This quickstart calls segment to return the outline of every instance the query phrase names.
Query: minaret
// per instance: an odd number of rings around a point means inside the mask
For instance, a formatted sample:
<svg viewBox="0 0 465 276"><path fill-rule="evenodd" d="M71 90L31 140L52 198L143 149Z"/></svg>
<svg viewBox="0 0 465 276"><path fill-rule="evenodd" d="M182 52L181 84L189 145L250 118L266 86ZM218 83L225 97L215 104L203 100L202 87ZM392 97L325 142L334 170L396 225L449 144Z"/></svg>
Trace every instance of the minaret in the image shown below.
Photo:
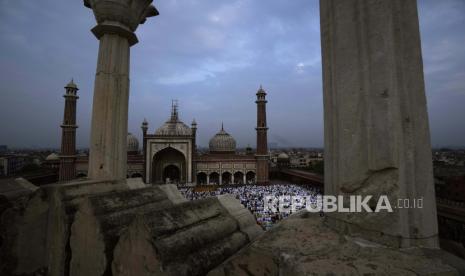
<svg viewBox="0 0 465 276"><path fill-rule="evenodd" d="M71 80L72 81L65 86L66 92L64 96L65 100L64 116L63 123L61 126L62 130L62 134L61 153L60 158L59 181L66 181L74 179L76 174L75 159L76 161L76 128L78 127L76 124L76 105L78 97L76 92L79 90L75 83Z"/></svg>
<svg viewBox="0 0 465 276"><path fill-rule="evenodd" d="M196 165L194 161L194 160L196 157L197 149L196 142L196 138L197 124L195 120L194 118L191 124L192 136L192 154L193 158L192 159L192 182L196 183L197 179L196 181Z"/></svg>
<svg viewBox="0 0 465 276"><path fill-rule="evenodd" d="M257 161L257 172L256 170L257 181L256 179L257 184L269 184L269 156L268 152L267 131L268 129L266 119L266 93L260 85L260 88L256 94L257 96L256 105L257 103L257 125L256 129L257 133L257 149L255 157Z"/></svg>
<svg viewBox="0 0 465 276"><path fill-rule="evenodd" d="M144 158L143 165L143 180L145 184L146 172L146 164L147 160L146 159L147 155L146 144L146 139L148 128L148 123L144 117L144 121L142 123L141 127L143 134L143 140L142 138L143 144L143 154Z"/></svg>

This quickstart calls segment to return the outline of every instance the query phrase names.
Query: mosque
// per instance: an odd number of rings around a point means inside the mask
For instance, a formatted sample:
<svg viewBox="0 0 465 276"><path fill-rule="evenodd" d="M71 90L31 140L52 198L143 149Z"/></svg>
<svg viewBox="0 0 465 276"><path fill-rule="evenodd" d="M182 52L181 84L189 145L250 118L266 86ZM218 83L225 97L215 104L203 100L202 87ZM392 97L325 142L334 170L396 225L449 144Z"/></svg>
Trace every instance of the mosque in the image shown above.
<svg viewBox="0 0 465 276"><path fill-rule="evenodd" d="M223 125L217 134L212 137L209 142L209 152L204 154L198 153L196 144L197 124L194 120L189 127L179 119L177 103L173 103L170 118L152 134L148 134L148 122L144 120L142 124L143 137L144 167L144 179L146 183L195 183L204 185L215 184L219 185L228 184L267 184L269 180L269 159L267 143L266 105L266 93L261 86L257 93L257 129L257 152L252 152L252 148L248 148L245 154L237 154L236 149L236 141L230 134L225 131Z"/></svg>
<svg viewBox="0 0 465 276"><path fill-rule="evenodd" d="M197 133L197 123L193 120L190 127L180 120L177 102L173 102L170 118L152 133L148 132L148 123L145 119L141 127L143 134L142 154L139 149L139 140L132 134L128 132L127 141L127 178L142 177L145 183L161 184L168 183L195 183L199 185L255 184L269 184L269 156L267 143L266 102L266 91L261 87L256 93L257 115L257 149L254 153L249 146L244 153L237 153L236 148L236 140L222 127L210 140L208 153L201 153L197 151L196 137ZM77 177L86 177L88 168L88 155L75 155L75 171ZM52 166L55 161L59 168L59 156L50 156L47 161Z"/></svg>

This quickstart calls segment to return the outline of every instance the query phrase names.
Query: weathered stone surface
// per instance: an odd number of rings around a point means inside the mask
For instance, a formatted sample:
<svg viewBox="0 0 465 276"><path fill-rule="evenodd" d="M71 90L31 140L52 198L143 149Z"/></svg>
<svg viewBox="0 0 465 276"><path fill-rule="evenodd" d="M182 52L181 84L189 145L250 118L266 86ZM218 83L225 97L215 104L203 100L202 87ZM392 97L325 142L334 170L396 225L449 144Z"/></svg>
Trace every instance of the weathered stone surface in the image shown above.
<svg viewBox="0 0 465 276"><path fill-rule="evenodd" d="M93 10L96 20L98 24L92 31L99 40L104 34L110 33L114 33L126 38L132 45L137 43L137 38L134 33L136 30L139 24L143 24L146 20L146 18L158 15L158 12L155 7L151 4L152 0L116 0L84 0L84 5Z"/></svg>
<svg viewBox="0 0 465 276"><path fill-rule="evenodd" d="M29 243L28 235L40 233L40 229L33 228L38 225L43 225L44 222L40 221L40 218L46 220L46 217L41 215L43 204L34 210L30 209L29 212L25 212L29 199L29 195L10 198L4 196L0 196L1 207L0 214L0 275L8 275L12 274L16 271L20 271L35 272L43 268L42 262L42 258L36 258L34 253L44 249L45 245L42 240L32 241ZM35 218L36 220L29 222L23 218ZM36 249L30 246L40 246ZM25 231L20 231L24 228L28 229ZM24 266L20 270L20 265ZM20 219L19 214L23 215ZM27 248L22 248L23 245Z"/></svg>
<svg viewBox="0 0 465 276"><path fill-rule="evenodd" d="M110 270L110 266L113 255L113 251L120 235L124 232L129 224L135 219L138 214L150 213L174 205L157 186L153 186L143 189L118 191L90 196L81 203L71 227L70 245L72 254L70 265L70 275L102 275Z"/></svg>
<svg viewBox="0 0 465 276"><path fill-rule="evenodd" d="M246 233L250 241L254 240L262 234L263 234L262 228L257 224L255 219L248 209L243 206L235 197L234 195L219 195L218 199L220 203L228 212L228 213L238 221L239 227L242 232Z"/></svg>
<svg viewBox="0 0 465 276"><path fill-rule="evenodd" d="M187 201L187 199L181 194L176 186L177 185L159 185L159 187L174 204L182 203Z"/></svg>
<svg viewBox="0 0 465 276"><path fill-rule="evenodd" d="M89 197L82 201L71 228L70 246L71 250L70 275L106 275L110 273L117 275L129 275L135 269L140 272L136 275L151 275L155 272L170 275L203 275L249 243L251 238L255 238L262 232L256 223L251 213L234 198L223 197L222 200L211 198L195 201L180 200L180 193L171 186L162 185L136 190L128 190L104 193ZM143 266L136 268L132 267L137 264Z"/></svg>
<svg viewBox="0 0 465 276"><path fill-rule="evenodd" d="M252 231L254 225L258 227L255 221L245 220L246 215L241 211L245 209L252 218L252 214L235 199L236 204L229 202L229 207L239 205L243 208L236 208L236 212L242 214L242 221L238 221L238 216L232 215L230 210L224 207L219 198L209 198L201 200L185 202L164 210L152 213L148 213L133 222L126 233L122 235L115 250L112 270L114 275L126 275L134 263L154 264L145 266L138 272L142 275L155 274L151 275L203 275L235 253L249 243L250 237L256 237L263 232ZM149 235L151 238L149 242L153 247L142 246ZM121 248L129 252L139 252L133 255L125 253ZM142 247L143 253L137 249ZM131 233L139 233L137 236ZM253 225L248 225L249 221ZM245 232L248 228L249 233Z"/></svg>
<svg viewBox="0 0 465 276"><path fill-rule="evenodd" d="M17 265L18 261L17 256L19 249L17 249L18 244L15 244L15 239L18 235L19 225L15 224L17 222L16 217L16 213L23 210L28 201L31 194L39 188L23 178L9 178L7 179L0 180L0 275L5 274L10 271L13 271ZM12 248L16 248L14 252ZM30 216L32 214L26 214Z"/></svg>
<svg viewBox="0 0 465 276"><path fill-rule="evenodd" d="M21 178L8 178L0 180L0 195L9 200L13 200L22 196L27 196L39 188L33 184L26 179L19 177Z"/></svg>
<svg viewBox="0 0 465 276"><path fill-rule="evenodd" d="M330 214L332 226L343 231L392 246L405 247L415 246L438 247L436 209L433 183L431 149L423 74L419 27L416 0L388 0L368 1L346 0L320 0L325 132L325 193L333 195L374 195L387 194L394 204L399 199L423 199L423 208L398 209L386 216L375 214Z"/></svg>
<svg viewBox="0 0 465 276"><path fill-rule="evenodd" d="M209 273L208 276L245 275L365 275L460 275L464 273L465 262L449 254L438 249L402 249L390 248L360 239L356 239L341 234L327 227L324 222L325 218L321 218L317 214L299 213L283 221L273 229L267 232L249 246Z"/></svg>
<svg viewBox="0 0 465 276"><path fill-rule="evenodd" d="M126 232L121 235L113 253L112 272L112 276L129 276L136 275L141 276L162 275L162 271L161 262L158 257L153 243L149 242L152 238L150 230L144 221L142 216L138 216L133 222Z"/></svg>
<svg viewBox="0 0 465 276"><path fill-rule="evenodd" d="M33 193L12 204L1 216L1 229L7 229L0 234L5 242L2 246L0 255L1 273L8 275L30 274L37 271L48 271L48 275L64 275L67 270L66 264L69 260L69 252L66 248L68 243L70 226L79 203L88 195L102 193L114 190L129 189L124 182L111 181L107 182L85 181L77 181L64 184L43 185Z"/></svg>
<svg viewBox="0 0 465 276"><path fill-rule="evenodd" d="M144 188L149 186L143 182L142 178L127 178L126 181L126 183L129 189L139 189Z"/></svg>
<svg viewBox="0 0 465 276"><path fill-rule="evenodd" d="M49 203L49 208L47 226L47 236L46 241L48 246L47 251L48 269L49 275L67 275L69 268L69 263L71 256L69 246L70 228L79 205L90 195L105 193L112 191L127 190L128 188L124 181L108 181L104 182L91 180L81 182L77 181L62 185L53 185L44 188L48 196L45 200Z"/></svg>

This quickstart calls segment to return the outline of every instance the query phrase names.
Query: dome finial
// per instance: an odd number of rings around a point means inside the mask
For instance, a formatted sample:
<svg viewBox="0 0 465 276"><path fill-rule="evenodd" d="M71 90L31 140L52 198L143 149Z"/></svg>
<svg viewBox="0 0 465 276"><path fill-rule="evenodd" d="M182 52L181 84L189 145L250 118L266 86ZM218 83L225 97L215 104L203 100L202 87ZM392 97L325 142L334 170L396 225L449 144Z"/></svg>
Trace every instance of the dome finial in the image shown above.
<svg viewBox="0 0 465 276"><path fill-rule="evenodd" d="M174 122L178 121L178 101L176 100L172 100L172 106L171 117L171 121Z"/></svg>
<svg viewBox="0 0 465 276"><path fill-rule="evenodd" d="M236 150L236 141L231 135L224 131L224 124L222 121L222 125L221 129L215 136L210 139L209 143L210 153L234 153Z"/></svg>
<svg viewBox="0 0 465 276"><path fill-rule="evenodd" d="M74 78L71 78L71 81L64 87L68 89L68 88L76 90L79 90L77 86L74 82Z"/></svg>
<svg viewBox="0 0 465 276"><path fill-rule="evenodd" d="M167 121L160 127L156 130L154 134L158 136L192 136L193 131L192 130L192 129L181 121L180 121L178 117L177 100L172 100L172 107L171 118Z"/></svg>

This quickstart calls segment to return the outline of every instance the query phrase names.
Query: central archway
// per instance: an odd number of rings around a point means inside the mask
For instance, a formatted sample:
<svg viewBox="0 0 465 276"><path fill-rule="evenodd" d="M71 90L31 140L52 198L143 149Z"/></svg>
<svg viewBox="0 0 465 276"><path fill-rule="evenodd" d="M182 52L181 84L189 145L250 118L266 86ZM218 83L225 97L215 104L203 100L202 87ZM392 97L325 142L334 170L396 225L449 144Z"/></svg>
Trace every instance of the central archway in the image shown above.
<svg viewBox="0 0 465 276"><path fill-rule="evenodd" d="M187 175L186 162L185 156L179 151L171 147L168 147L156 153L153 158L152 169L152 177L151 182L156 184L171 183L185 183Z"/></svg>

